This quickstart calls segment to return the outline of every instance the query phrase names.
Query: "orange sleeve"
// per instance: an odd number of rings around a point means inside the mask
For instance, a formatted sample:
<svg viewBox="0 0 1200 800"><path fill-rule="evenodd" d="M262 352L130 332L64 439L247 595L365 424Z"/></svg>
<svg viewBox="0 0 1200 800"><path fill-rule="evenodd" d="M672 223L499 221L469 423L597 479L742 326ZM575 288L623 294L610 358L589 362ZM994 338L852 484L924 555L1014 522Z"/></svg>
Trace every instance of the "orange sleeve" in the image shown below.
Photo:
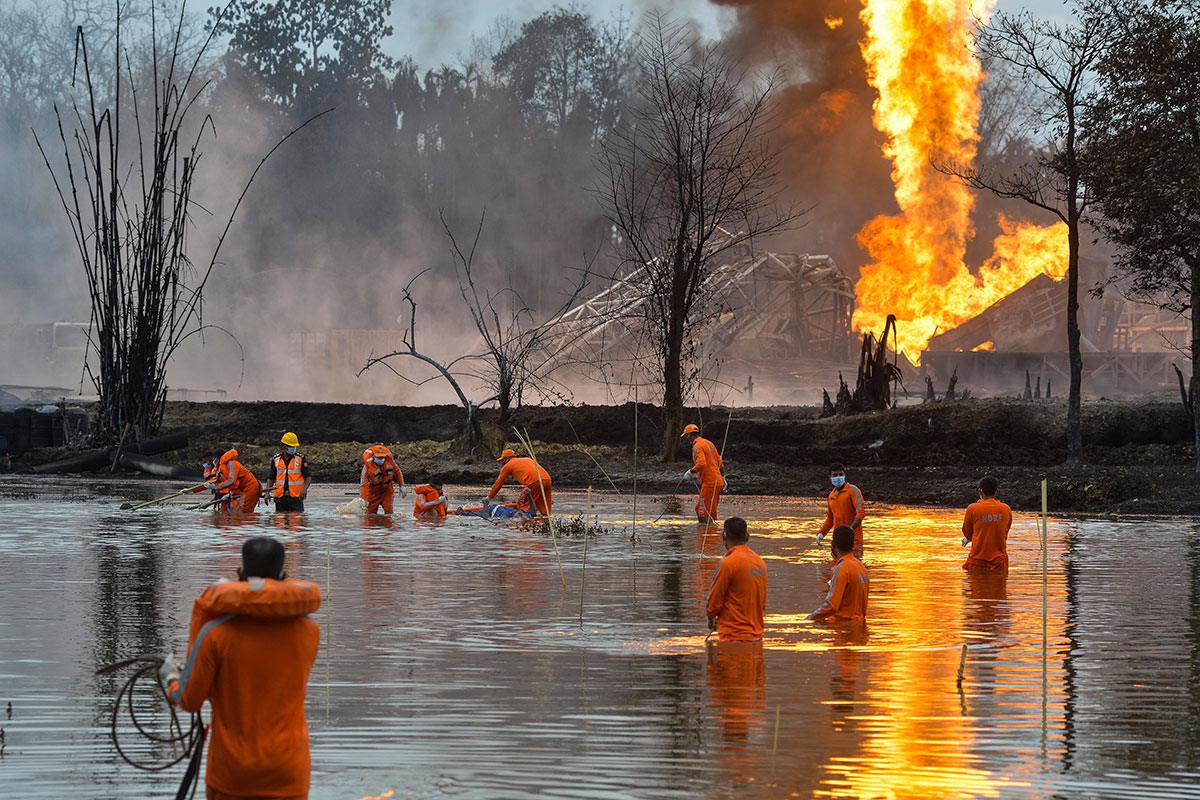
<svg viewBox="0 0 1200 800"><path fill-rule="evenodd" d="M854 521L856 523L854 527L860 527L862 522L866 515L865 506L865 501L860 490L855 486L850 486L854 494L854 499L856 506Z"/></svg>
<svg viewBox="0 0 1200 800"><path fill-rule="evenodd" d="M728 590L730 569L727 563L726 559L722 559L710 589L707 602L706 613L709 618L718 617L724 605L726 594Z"/></svg>
<svg viewBox="0 0 1200 800"><path fill-rule="evenodd" d="M1011 508L1005 505L1005 533L1007 534L1011 529L1013 518Z"/></svg>
<svg viewBox="0 0 1200 800"><path fill-rule="evenodd" d="M511 464L513 459L509 459L502 467L487 497L490 499L494 498L500 491L511 472Z"/></svg>
<svg viewBox="0 0 1200 800"><path fill-rule="evenodd" d="M965 513L962 528L963 537L970 541L973 539L973 506L968 506Z"/></svg>
<svg viewBox="0 0 1200 800"><path fill-rule="evenodd" d="M197 653L189 653L188 662L184 670L182 685L172 683L171 694L182 709L191 712L199 712L205 700L209 697L217 673L216 654L216 644L213 640L211 635L201 638Z"/></svg>
<svg viewBox="0 0 1200 800"><path fill-rule="evenodd" d="M703 450L698 441L692 448L693 466L692 471L700 476L706 465L706 461Z"/></svg>

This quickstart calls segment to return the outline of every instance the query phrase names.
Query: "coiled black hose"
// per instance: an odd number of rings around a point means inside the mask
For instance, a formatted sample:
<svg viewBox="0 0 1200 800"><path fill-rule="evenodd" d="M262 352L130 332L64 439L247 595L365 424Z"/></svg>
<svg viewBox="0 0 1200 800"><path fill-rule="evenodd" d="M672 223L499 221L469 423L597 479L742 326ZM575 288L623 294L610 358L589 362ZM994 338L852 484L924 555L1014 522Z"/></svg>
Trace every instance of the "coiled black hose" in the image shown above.
<svg viewBox="0 0 1200 800"><path fill-rule="evenodd" d="M175 800L184 800L195 795L200 764L207 731L199 713L191 713L189 726L186 731L182 727L175 706L169 702L166 688L159 677L159 671L164 659L154 656L140 656L105 666L96 671L95 675L108 675L132 666L139 666L119 690L113 704L110 725L110 737L118 753L126 763L140 770L156 772L166 770L189 758L189 762ZM133 701L138 682L148 678L152 679L170 714L168 734L164 736L147 729L139 718ZM153 762L140 760L128 753L121 743L118 725L123 706L127 709L129 720L139 735L150 742L171 746L173 752L178 748L180 754L165 762Z"/></svg>

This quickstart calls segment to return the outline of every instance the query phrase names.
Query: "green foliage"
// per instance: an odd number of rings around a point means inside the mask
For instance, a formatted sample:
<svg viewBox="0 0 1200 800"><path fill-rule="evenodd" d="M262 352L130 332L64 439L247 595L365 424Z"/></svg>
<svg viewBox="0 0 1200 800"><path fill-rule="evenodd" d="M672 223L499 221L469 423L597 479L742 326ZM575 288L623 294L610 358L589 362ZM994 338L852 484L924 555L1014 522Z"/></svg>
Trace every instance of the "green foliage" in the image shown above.
<svg viewBox="0 0 1200 800"><path fill-rule="evenodd" d="M1200 273L1200 80L1200 5L1194 0L1101 0L1089 12L1106 20L1109 44L1097 67L1099 90L1083 121L1089 146L1085 158L1088 188L1102 214L1096 223L1111 241L1118 245L1117 268L1129 281L1130 292L1181 310L1189 307L1193 276Z"/></svg>
<svg viewBox="0 0 1200 800"><path fill-rule="evenodd" d="M384 71L394 69L395 62L381 51L381 42L394 31L386 20L391 8L391 0L238 0L222 17L220 8L209 9L210 21L218 33L230 35L229 49L237 64L260 78L270 100L286 108L295 105L306 93L328 83L357 87L362 91Z"/></svg>
<svg viewBox="0 0 1200 800"><path fill-rule="evenodd" d="M588 15L576 9L566 9L559 7L546 12L524 24L519 36L497 53L493 60L493 68L532 119L554 133L599 134L614 123L612 96L622 86L630 56L623 23L619 20L611 26L596 26Z"/></svg>

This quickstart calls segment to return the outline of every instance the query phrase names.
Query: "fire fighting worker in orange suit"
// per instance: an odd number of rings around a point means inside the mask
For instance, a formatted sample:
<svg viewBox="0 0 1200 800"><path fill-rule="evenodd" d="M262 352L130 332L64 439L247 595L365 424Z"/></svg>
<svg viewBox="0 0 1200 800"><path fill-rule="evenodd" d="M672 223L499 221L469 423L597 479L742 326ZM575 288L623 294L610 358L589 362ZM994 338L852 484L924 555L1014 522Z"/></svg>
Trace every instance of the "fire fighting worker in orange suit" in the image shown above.
<svg viewBox="0 0 1200 800"><path fill-rule="evenodd" d="M869 589L869 576L866 568L854 554L855 538L854 530L844 524L834 528L831 547L834 565L828 594L819 608L807 617L811 620L845 620L860 621L866 618Z"/></svg>
<svg viewBox="0 0 1200 800"><path fill-rule="evenodd" d="M998 482L993 476L986 476L979 481L980 500L967 507L962 527L962 546L970 545L970 552L962 567L967 570L985 572L1008 573L1007 537L1012 524L1012 512L1008 505L996 499Z"/></svg>
<svg viewBox="0 0 1200 800"><path fill-rule="evenodd" d="M213 452L204 456L201 464L203 481L207 484L216 484L219 473L220 452ZM224 492L217 492L210 486L204 487L197 487L192 493L199 493L207 490L211 491L213 500L218 502L212 504L228 510L228 494Z"/></svg>
<svg viewBox="0 0 1200 800"><path fill-rule="evenodd" d="M767 568L762 558L749 547L747 525L743 518L733 517L726 520L723 527L723 540L726 550L709 592L706 611L710 630L716 630L720 642L761 640L763 636L765 603L767 588Z"/></svg>
<svg viewBox="0 0 1200 800"><path fill-rule="evenodd" d="M230 509L244 513L252 513L255 509L262 492L261 484L251 471L238 461L238 453L236 449L230 449L221 456L218 467L218 474L213 489L218 492L227 490L230 497Z"/></svg>
<svg viewBox="0 0 1200 800"><path fill-rule="evenodd" d="M306 458L299 451L299 440L294 432L286 432L280 440L285 449L273 457L267 483L268 487L274 487L267 493L267 502L274 502L276 511L283 512L304 512L304 500L311 485L311 470Z"/></svg>
<svg viewBox="0 0 1200 800"><path fill-rule="evenodd" d="M723 460L715 445L709 440L702 437L699 428L694 424L687 424L681 436L689 440L692 446L693 466L683 473L685 478L691 477L699 483L699 495L695 505L695 509L699 522L716 523L720 496L726 485Z"/></svg>
<svg viewBox="0 0 1200 800"><path fill-rule="evenodd" d="M364 451L363 458L364 464L361 475L360 497L367 502L366 514L371 515L381 509L386 514L391 514L393 510L394 490L392 485L399 486L401 497L406 497L408 490L402 473L396 462L390 449L378 443Z"/></svg>
<svg viewBox="0 0 1200 800"><path fill-rule="evenodd" d="M855 538L853 552L861 560L863 556L863 543L862 522L865 515L865 505L862 494L857 486L847 483L843 465L839 463L830 467L830 478L833 488L828 495L826 519L821 526L817 540L820 544L829 532L837 526L844 525L852 528Z"/></svg>
<svg viewBox="0 0 1200 800"><path fill-rule="evenodd" d="M199 712L207 699L212 709L206 776L208 800L246 800L250 798L306 798L309 793L311 765L308 730L304 711L307 683L318 651L320 636L318 625L307 616L320 606L320 588L311 582L288 580L284 571L285 551L279 541L266 537L256 537L244 542L237 582L222 582L208 588L195 603L186 665L182 668L168 656L159 673L171 701L188 712Z"/></svg>
<svg viewBox="0 0 1200 800"><path fill-rule="evenodd" d="M542 516L549 516L552 510L552 484L550 474L530 457L517 457L513 450L505 449L497 460L503 464L498 476L486 498L485 505L497 495L510 477L527 491L538 514Z"/></svg>
<svg viewBox="0 0 1200 800"><path fill-rule="evenodd" d="M414 487L415 500L413 512L414 518L431 520L446 518L448 501L442 490L443 486L439 481L427 484L421 484Z"/></svg>

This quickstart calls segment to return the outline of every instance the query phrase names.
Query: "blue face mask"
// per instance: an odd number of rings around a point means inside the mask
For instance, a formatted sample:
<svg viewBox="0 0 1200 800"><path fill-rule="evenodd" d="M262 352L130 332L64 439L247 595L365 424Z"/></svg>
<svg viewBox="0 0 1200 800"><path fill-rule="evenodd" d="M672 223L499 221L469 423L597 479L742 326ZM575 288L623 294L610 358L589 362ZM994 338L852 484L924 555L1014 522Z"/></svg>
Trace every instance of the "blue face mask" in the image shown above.
<svg viewBox="0 0 1200 800"><path fill-rule="evenodd" d="M832 476L831 481L832 485L836 488L840 488L845 485L846 480L845 476Z"/></svg>
<svg viewBox="0 0 1200 800"><path fill-rule="evenodd" d="M288 446L284 450L290 455L294 455L297 451L298 447Z"/></svg>

